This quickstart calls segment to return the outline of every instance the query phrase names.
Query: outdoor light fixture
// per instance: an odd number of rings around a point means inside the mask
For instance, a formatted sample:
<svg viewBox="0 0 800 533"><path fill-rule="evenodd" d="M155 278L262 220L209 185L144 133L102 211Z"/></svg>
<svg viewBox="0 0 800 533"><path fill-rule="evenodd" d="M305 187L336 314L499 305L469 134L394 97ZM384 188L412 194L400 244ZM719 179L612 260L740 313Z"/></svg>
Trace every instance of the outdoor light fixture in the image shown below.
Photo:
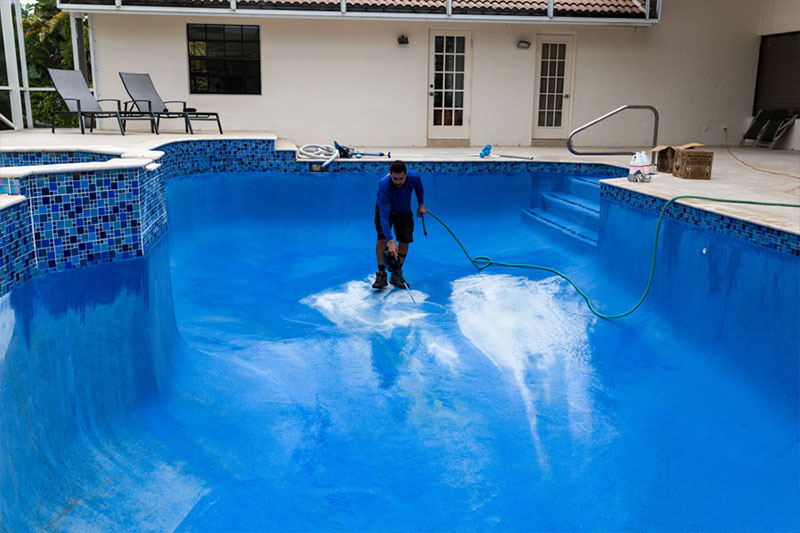
<svg viewBox="0 0 800 533"><path fill-rule="evenodd" d="M397 39L397 43L400 45L405 45L409 44L409 42L408 37L407 37L404 35L400 35Z"/></svg>
<svg viewBox="0 0 800 533"><path fill-rule="evenodd" d="M531 45L532 44L528 41L524 40L520 40L517 44L517 47L521 49L528 49Z"/></svg>

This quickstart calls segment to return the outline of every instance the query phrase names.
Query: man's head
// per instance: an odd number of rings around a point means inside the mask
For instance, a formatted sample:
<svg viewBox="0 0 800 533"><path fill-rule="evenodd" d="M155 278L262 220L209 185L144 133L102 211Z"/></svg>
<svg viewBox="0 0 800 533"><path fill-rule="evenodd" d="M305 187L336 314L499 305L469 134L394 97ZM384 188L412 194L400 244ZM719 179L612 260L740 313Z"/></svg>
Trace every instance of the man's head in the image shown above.
<svg viewBox="0 0 800 533"><path fill-rule="evenodd" d="M396 160L391 163L389 171L390 176L393 186L399 188L403 186L405 182L407 175L407 170L406 166L404 162L400 160Z"/></svg>

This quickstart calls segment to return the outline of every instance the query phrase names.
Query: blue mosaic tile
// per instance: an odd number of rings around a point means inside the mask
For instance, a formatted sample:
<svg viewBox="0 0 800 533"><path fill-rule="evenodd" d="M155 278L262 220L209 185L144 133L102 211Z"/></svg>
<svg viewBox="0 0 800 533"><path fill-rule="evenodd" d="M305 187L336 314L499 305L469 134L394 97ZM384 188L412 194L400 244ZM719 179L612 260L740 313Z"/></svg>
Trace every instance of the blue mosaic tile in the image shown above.
<svg viewBox="0 0 800 533"><path fill-rule="evenodd" d="M13 166L27 166L52 164L75 163L106 161L116 156L108 154L100 154L88 152L74 151L59 151L45 152L35 151L0 151L0 166L4 167Z"/></svg>
<svg viewBox="0 0 800 533"><path fill-rule="evenodd" d="M787 232L720 214L706 211L683 204L673 203L666 210L665 216L705 230L734 237L778 252L800 257L800 235ZM601 198L607 200L625 204L636 208L655 213L660 213L667 201L662 199L606 184L601 184Z"/></svg>
<svg viewBox="0 0 800 533"><path fill-rule="evenodd" d="M162 164L157 170L145 171L142 180L142 193L141 197L142 209L142 240L143 250L146 254L164 233L165 234L168 226L166 206L164 168Z"/></svg>
<svg viewBox="0 0 800 533"><path fill-rule="evenodd" d="M39 272L59 271L143 255L141 238L140 179L145 169L97 171L62 174L36 175L22 179L22 193L30 199L35 251Z"/></svg>
<svg viewBox="0 0 800 533"><path fill-rule="evenodd" d="M588 164L580 163L576 164L532 161L500 161L493 159L485 159L477 161L408 161L408 166L419 172L432 173L513 173L523 172L534 173L559 174L574 176L588 176L604 178L620 177L627 174L627 170L615 166L600 164ZM354 160L336 160L328 166L328 172L344 171L349 172L357 172L386 173L391 160L371 161ZM311 164L306 162L307 170L311 170Z"/></svg>
<svg viewBox="0 0 800 533"><path fill-rule="evenodd" d="M17 195L21 194L20 182L19 178L0 178L0 194L6 194Z"/></svg>
<svg viewBox="0 0 800 533"><path fill-rule="evenodd" d="M0 210L0 296L6 294L15 286L25 282L33 276L36 269L36 265L30 221L31 219L29 203L25 201Z"/></svg>

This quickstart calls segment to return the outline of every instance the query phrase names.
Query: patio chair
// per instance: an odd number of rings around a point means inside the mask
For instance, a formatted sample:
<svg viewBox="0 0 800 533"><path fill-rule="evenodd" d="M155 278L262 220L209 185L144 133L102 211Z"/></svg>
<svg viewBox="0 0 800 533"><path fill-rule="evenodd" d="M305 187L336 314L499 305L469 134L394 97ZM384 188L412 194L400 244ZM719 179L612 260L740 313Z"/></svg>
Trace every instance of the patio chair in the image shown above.
<svg viewBox="0 0 800 533"><path fill-rule="evenodd" d="M139 112L148 113L153 113L156 119L156 132L160 123L160 119L180 118L184 120L185 132L193 134L192 121L216 121L220 134L224 133L217 112L198 112L195 108L187 107L185 101L163 101L157 91L149 74L145 73L129 73L119 72L120 76L127 92L132 100L125 103L126 109L135 107ZM181 104L181 111L170 111L167 106L168 103Z"/></svg>
<svg viewBox="0 0 800 533"><path fill-rule="evenodd" d="M749 141L755 143L768 121L773 112L771 111L759 110L755 117L752 120L748 128L744 134L740 142L740 146L744 146Z"/></svg>
<svg viewBox="0 0 800 533"><path fill-rule="evenodd" d="M780 139L789 129L796 120L797 115L789 115L787 111L782 111L785 115L773 118L768 121L762 130L757 140L755 141L754 146L766 146L770 149L773 149Z"/></svg>
<svg viewBox="0 0 800 533"><path fill-rule="evenodd" d="M154 117L145 115L141 113L122 113L119 99L96 99L90 90L82 73L77 70L47 69L57 92L63 101L67 109L66 111L57 111L57 102L53 103L51 130L55 134L55 123L57 115L77 115L81 132L85 134L85 119L90 118L89 127L92 132L94 126L93 121L97 118L116 118L122 135L125 135L125 122L129 120L148 120L151 124L151 131L155 131L156 122ZM116 102L116 110L104 110L99 103L108 101Z"/></svg>

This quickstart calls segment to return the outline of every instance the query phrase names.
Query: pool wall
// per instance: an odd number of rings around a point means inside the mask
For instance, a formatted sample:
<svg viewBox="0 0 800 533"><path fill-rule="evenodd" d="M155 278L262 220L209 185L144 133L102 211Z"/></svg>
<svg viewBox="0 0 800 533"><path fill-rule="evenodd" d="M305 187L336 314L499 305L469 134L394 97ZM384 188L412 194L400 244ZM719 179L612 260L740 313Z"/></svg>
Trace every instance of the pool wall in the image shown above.
<svg viewBox="0 0 800 533"><path fill-rule="evenodd" d="M7 531L25 531L47 527L86 530L87 524L54 524L75 505L92 505L88 502L70 500L64 496L84 492L89 484L109 493L136 480L125 479L148 471L149 450L130 450L130 457L114 457L118 464L109 466L107 452L115 437L137 431L138 420L133 408L159 399L169 388L168 352L174 360L182 348L174 320L166 239L162 239L145 257L70 270L55 276L38 276L0 298L0 424L0 522ZM96 522L89 529L134 529L136 524ZM112 484L100 472L116 472ZM112 509L103 515L115 516ZM149 523L158 524L156 516Z"/></svg>
<svg viewBox="0 0 800 533"><path fill-rule="evenodd" d="M634 319L650 322L646 326L689 341L710 357L725 359L726 366L775 397L791 416L798 417L800 362L800 277L798 236L686 206L671 204L661 228L653 286L643 307L633 315ZM630 296L638 298L646 287L651 268L657 217L666 201L621 190L604 184L602 190L599 259L605 269Z"/></svg>
<svg viewBox="0 0 800 533"><path fill-rule="evenodd" d="M36 265L29 202L22 201L0 210L0 296L9 293L13 287L21 285L33 277L36 270Z"/></svg>

